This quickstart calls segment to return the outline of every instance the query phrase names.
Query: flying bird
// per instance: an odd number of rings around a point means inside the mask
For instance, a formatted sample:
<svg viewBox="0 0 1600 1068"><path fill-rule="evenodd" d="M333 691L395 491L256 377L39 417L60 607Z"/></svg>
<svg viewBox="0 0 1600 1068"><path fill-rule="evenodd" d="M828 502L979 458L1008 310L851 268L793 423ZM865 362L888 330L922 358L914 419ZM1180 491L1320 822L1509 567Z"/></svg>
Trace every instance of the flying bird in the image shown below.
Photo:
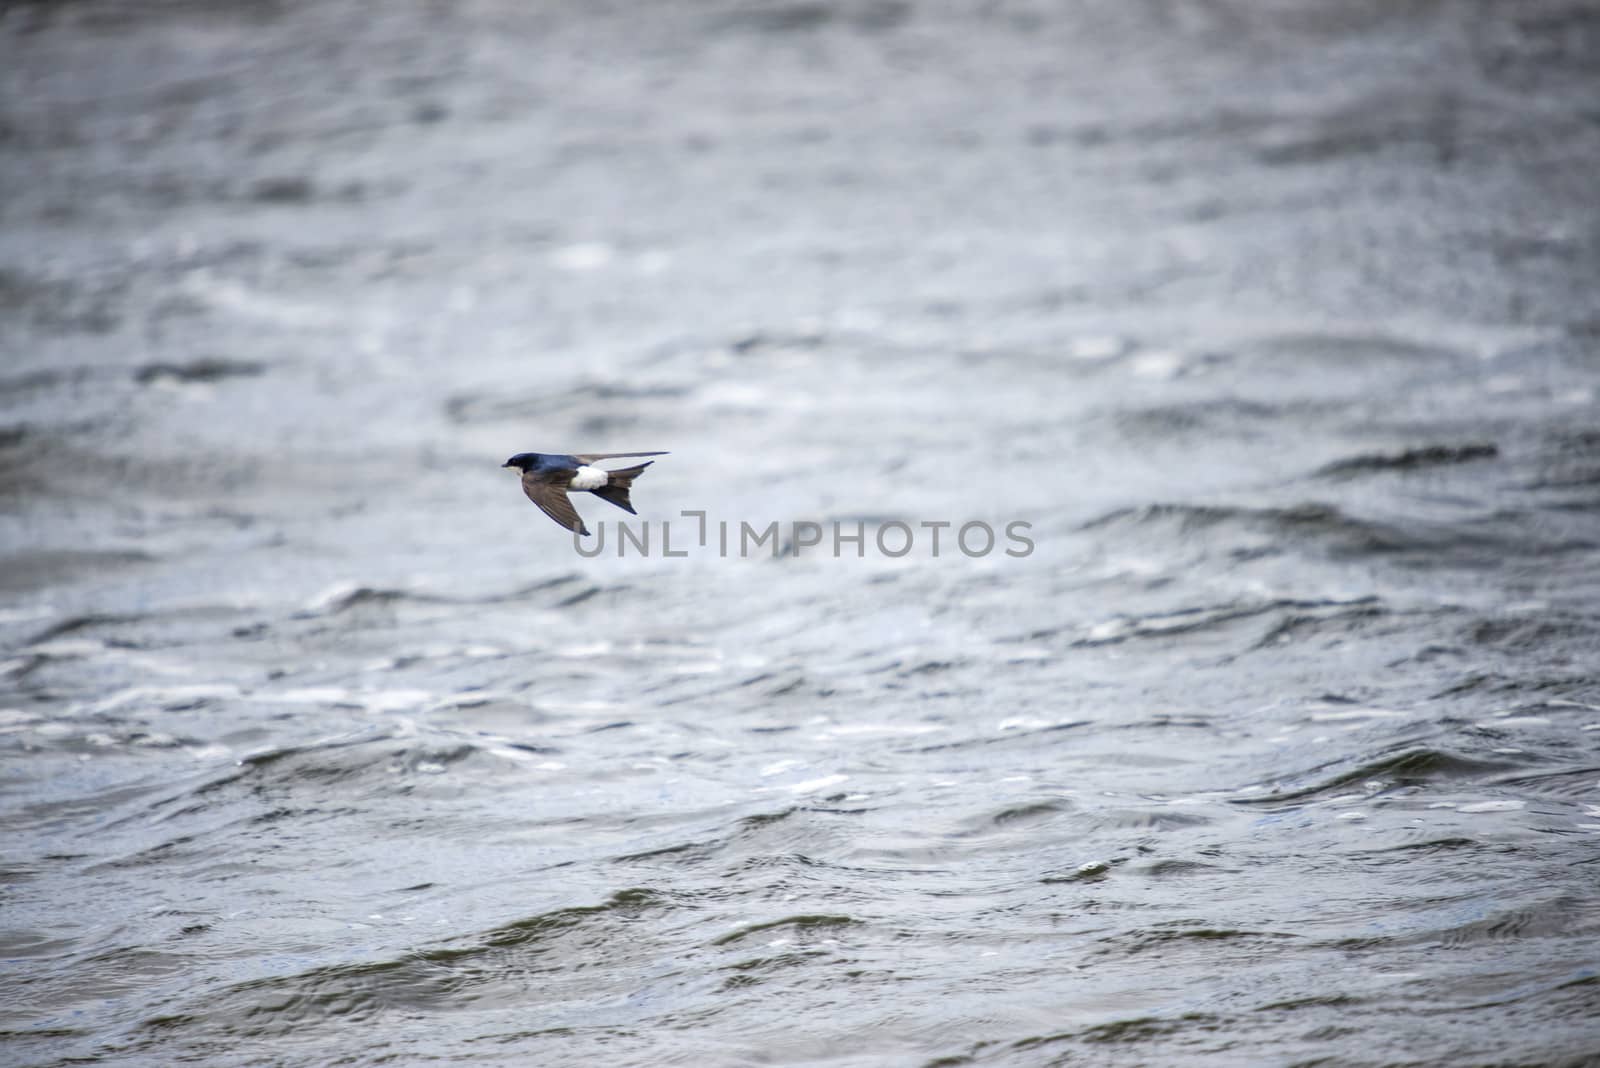
<svg viewBox="0 0 1600 1068"><path fill-rule="evenodd" d="M636 514L628 496L632 482L652 461L619 470L608 470L594 465L600 460L665 455L665 451L632 453L564 454L520 453L513 456L501 466L521 469L521 486L531 501L560 526L586 536L590 534L568 496L569 491L587 491L632 514Z"/></svg>

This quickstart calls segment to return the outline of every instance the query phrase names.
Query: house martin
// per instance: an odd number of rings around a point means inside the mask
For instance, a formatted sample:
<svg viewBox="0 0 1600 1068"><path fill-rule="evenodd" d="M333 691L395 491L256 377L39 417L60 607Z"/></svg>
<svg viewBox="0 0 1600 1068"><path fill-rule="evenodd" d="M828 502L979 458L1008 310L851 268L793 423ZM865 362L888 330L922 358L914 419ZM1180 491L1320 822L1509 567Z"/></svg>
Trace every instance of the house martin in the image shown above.
<svg viewBox="0 0 1600 1068"><path fill-rule="evenodd" d="M633 480L654 461L616 470L608 470L594 465L598 460L666 455L666 451L632 453L562 454L520 453L513 456L501 466L520 469L522 488L531 501L560 526L586 536L590 533L568 497L569 491L587 491L632 514L637 514L631 505L629 491Z"/></svg>

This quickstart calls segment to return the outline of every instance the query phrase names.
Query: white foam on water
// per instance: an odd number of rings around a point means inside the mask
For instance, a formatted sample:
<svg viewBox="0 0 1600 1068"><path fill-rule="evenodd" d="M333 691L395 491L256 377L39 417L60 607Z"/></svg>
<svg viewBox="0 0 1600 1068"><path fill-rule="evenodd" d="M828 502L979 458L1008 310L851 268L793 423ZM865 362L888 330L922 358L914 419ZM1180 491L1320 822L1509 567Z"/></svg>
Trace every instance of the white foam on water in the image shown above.
<svg viewBox="0 0 1600 1068"><path fill-rule="evenodd" d="M1065 353L1072 358L1087 361L1107 360L1123 355L1131 349L1132 345L1127 339L1116 335L1106 334L1104 335L1083 335L1070 339L1065 346Z"/></svg>
<svg viewBox="0 0 1600 1068"><path fill-rule="evenodd" d="M180 286L183 291L216 309L234 314L239 317L287 327L308 327L326 325L337 321L340 315L334 308L286 299L257 289L251 289L235 281L219 278L204 270L190 273Z"/></svg>
<svg viewBox="0 0 1600 1068"><path fill-rule="evenodd" d="M1470 803L1457 806L1457 811L1464 813L1482 813L1520 810L1526 808L1526 802L1519 799L1505 799Z"/></svg>
<svg viewBox="0 0 1600 1068"><path fill-rule="evenodd" d="M381 713L426 707L437 703L437 695L429 691L413 689L367 691L358 695L357 699L367 711Z"/></svg>
<svg viewBox="0 0 1600 1068"><path fill-rule="evenodd" d="M1129 368L1134 375L1145 378L1162 379L1176 378L1184 369L1186 361L1182 354L1164 349L1137 354L1129 363Z"/></svg>
<svg viewBox="0 0 1600 1068"><path fill-rule="evenodd" d="M256 701L304 704L355 705L360 702L354 690L342 687L329 686L292 688L280 691L257 692L249 696Z"/></svg>
<svg viewBox="0 0 1600 1068"><path fill-rule="evenodd" d="M797 759L783 759L767 765L759 770L758 774L762 777L769 777L780 774L793 768L801 766L804 762Z"/></svg>
<svg viewBox="0 0 1600 1068"><path fill-rule="evenodd" d="M789 785L787 789L792 793L797 794L810 793L848 781L849 776L842 774L834 774Z"/></svg>
<svg viewBox="0 0 1600 1068"><path fill-rule="evenodd" d="M877 737L916 736L939 732L948 729L943 726L934 724L851 724L830 726L819 732L816 737L823 739L834 737Z"/></svg>
<svg viewBox="0 0 1600 1068"><path fill-rule="evenodd" d="M595 241L587 241L569 244L553 251L549 257L551 264L561 270L576 273L592 272L603 268L611 264L615 257L615 251L609 244Z"/></svg>
<svg viewBox="0 0 1600 1068"><path fill-rule="evenodd" d="M553 655L567 659L591 659L611 655L615 650L614 644L608 641L598 641L589 643L572 645L556 648L551 651Z"/></svg>
<svg viewBox="0 0 1600 1068"><path fill-rule="evenodd" d="M1357 720L1407 718L1408 713L1384 708L1352 708L1326 711L1313 713L1308 717L1311 722L1341 722Z"/></svg>
<svg viewBox="0 0 1600 1068"><path fill-rule="evenodd" d="M1000 731L1021 730L1029 730L1045 728L1053 725L1053 721L1032 717L1009 717L998 722L995 729Z"/></svg>

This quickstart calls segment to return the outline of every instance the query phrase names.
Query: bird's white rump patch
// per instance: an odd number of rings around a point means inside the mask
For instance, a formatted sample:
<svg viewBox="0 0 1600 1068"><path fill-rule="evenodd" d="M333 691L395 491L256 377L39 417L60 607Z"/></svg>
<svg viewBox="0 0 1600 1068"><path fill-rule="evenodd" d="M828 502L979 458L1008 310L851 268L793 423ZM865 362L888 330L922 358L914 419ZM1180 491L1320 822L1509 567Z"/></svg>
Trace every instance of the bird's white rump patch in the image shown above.
<svg viewBox="0 0 1600 1068"><path fill-rule="evenodd" d="M578 467L569 484L569 488L573 490L591 490L605 486L608 482L608 472L603 469L589 465L585 465Z"/></svg>

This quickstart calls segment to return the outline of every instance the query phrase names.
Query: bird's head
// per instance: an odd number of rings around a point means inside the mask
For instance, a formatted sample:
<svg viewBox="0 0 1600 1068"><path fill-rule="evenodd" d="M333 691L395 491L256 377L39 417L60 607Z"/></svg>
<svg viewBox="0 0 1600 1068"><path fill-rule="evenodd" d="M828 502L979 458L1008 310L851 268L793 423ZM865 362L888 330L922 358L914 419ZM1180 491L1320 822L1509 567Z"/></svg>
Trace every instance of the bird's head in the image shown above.
<svg viewBox="0 0 1600 1068"><path fill-rule="evenodd" d="M517 468L525 472L532 468L538 467L542 459L542 455L537 453L519 453L509 458L502 466L506 467Z"/></svg>

